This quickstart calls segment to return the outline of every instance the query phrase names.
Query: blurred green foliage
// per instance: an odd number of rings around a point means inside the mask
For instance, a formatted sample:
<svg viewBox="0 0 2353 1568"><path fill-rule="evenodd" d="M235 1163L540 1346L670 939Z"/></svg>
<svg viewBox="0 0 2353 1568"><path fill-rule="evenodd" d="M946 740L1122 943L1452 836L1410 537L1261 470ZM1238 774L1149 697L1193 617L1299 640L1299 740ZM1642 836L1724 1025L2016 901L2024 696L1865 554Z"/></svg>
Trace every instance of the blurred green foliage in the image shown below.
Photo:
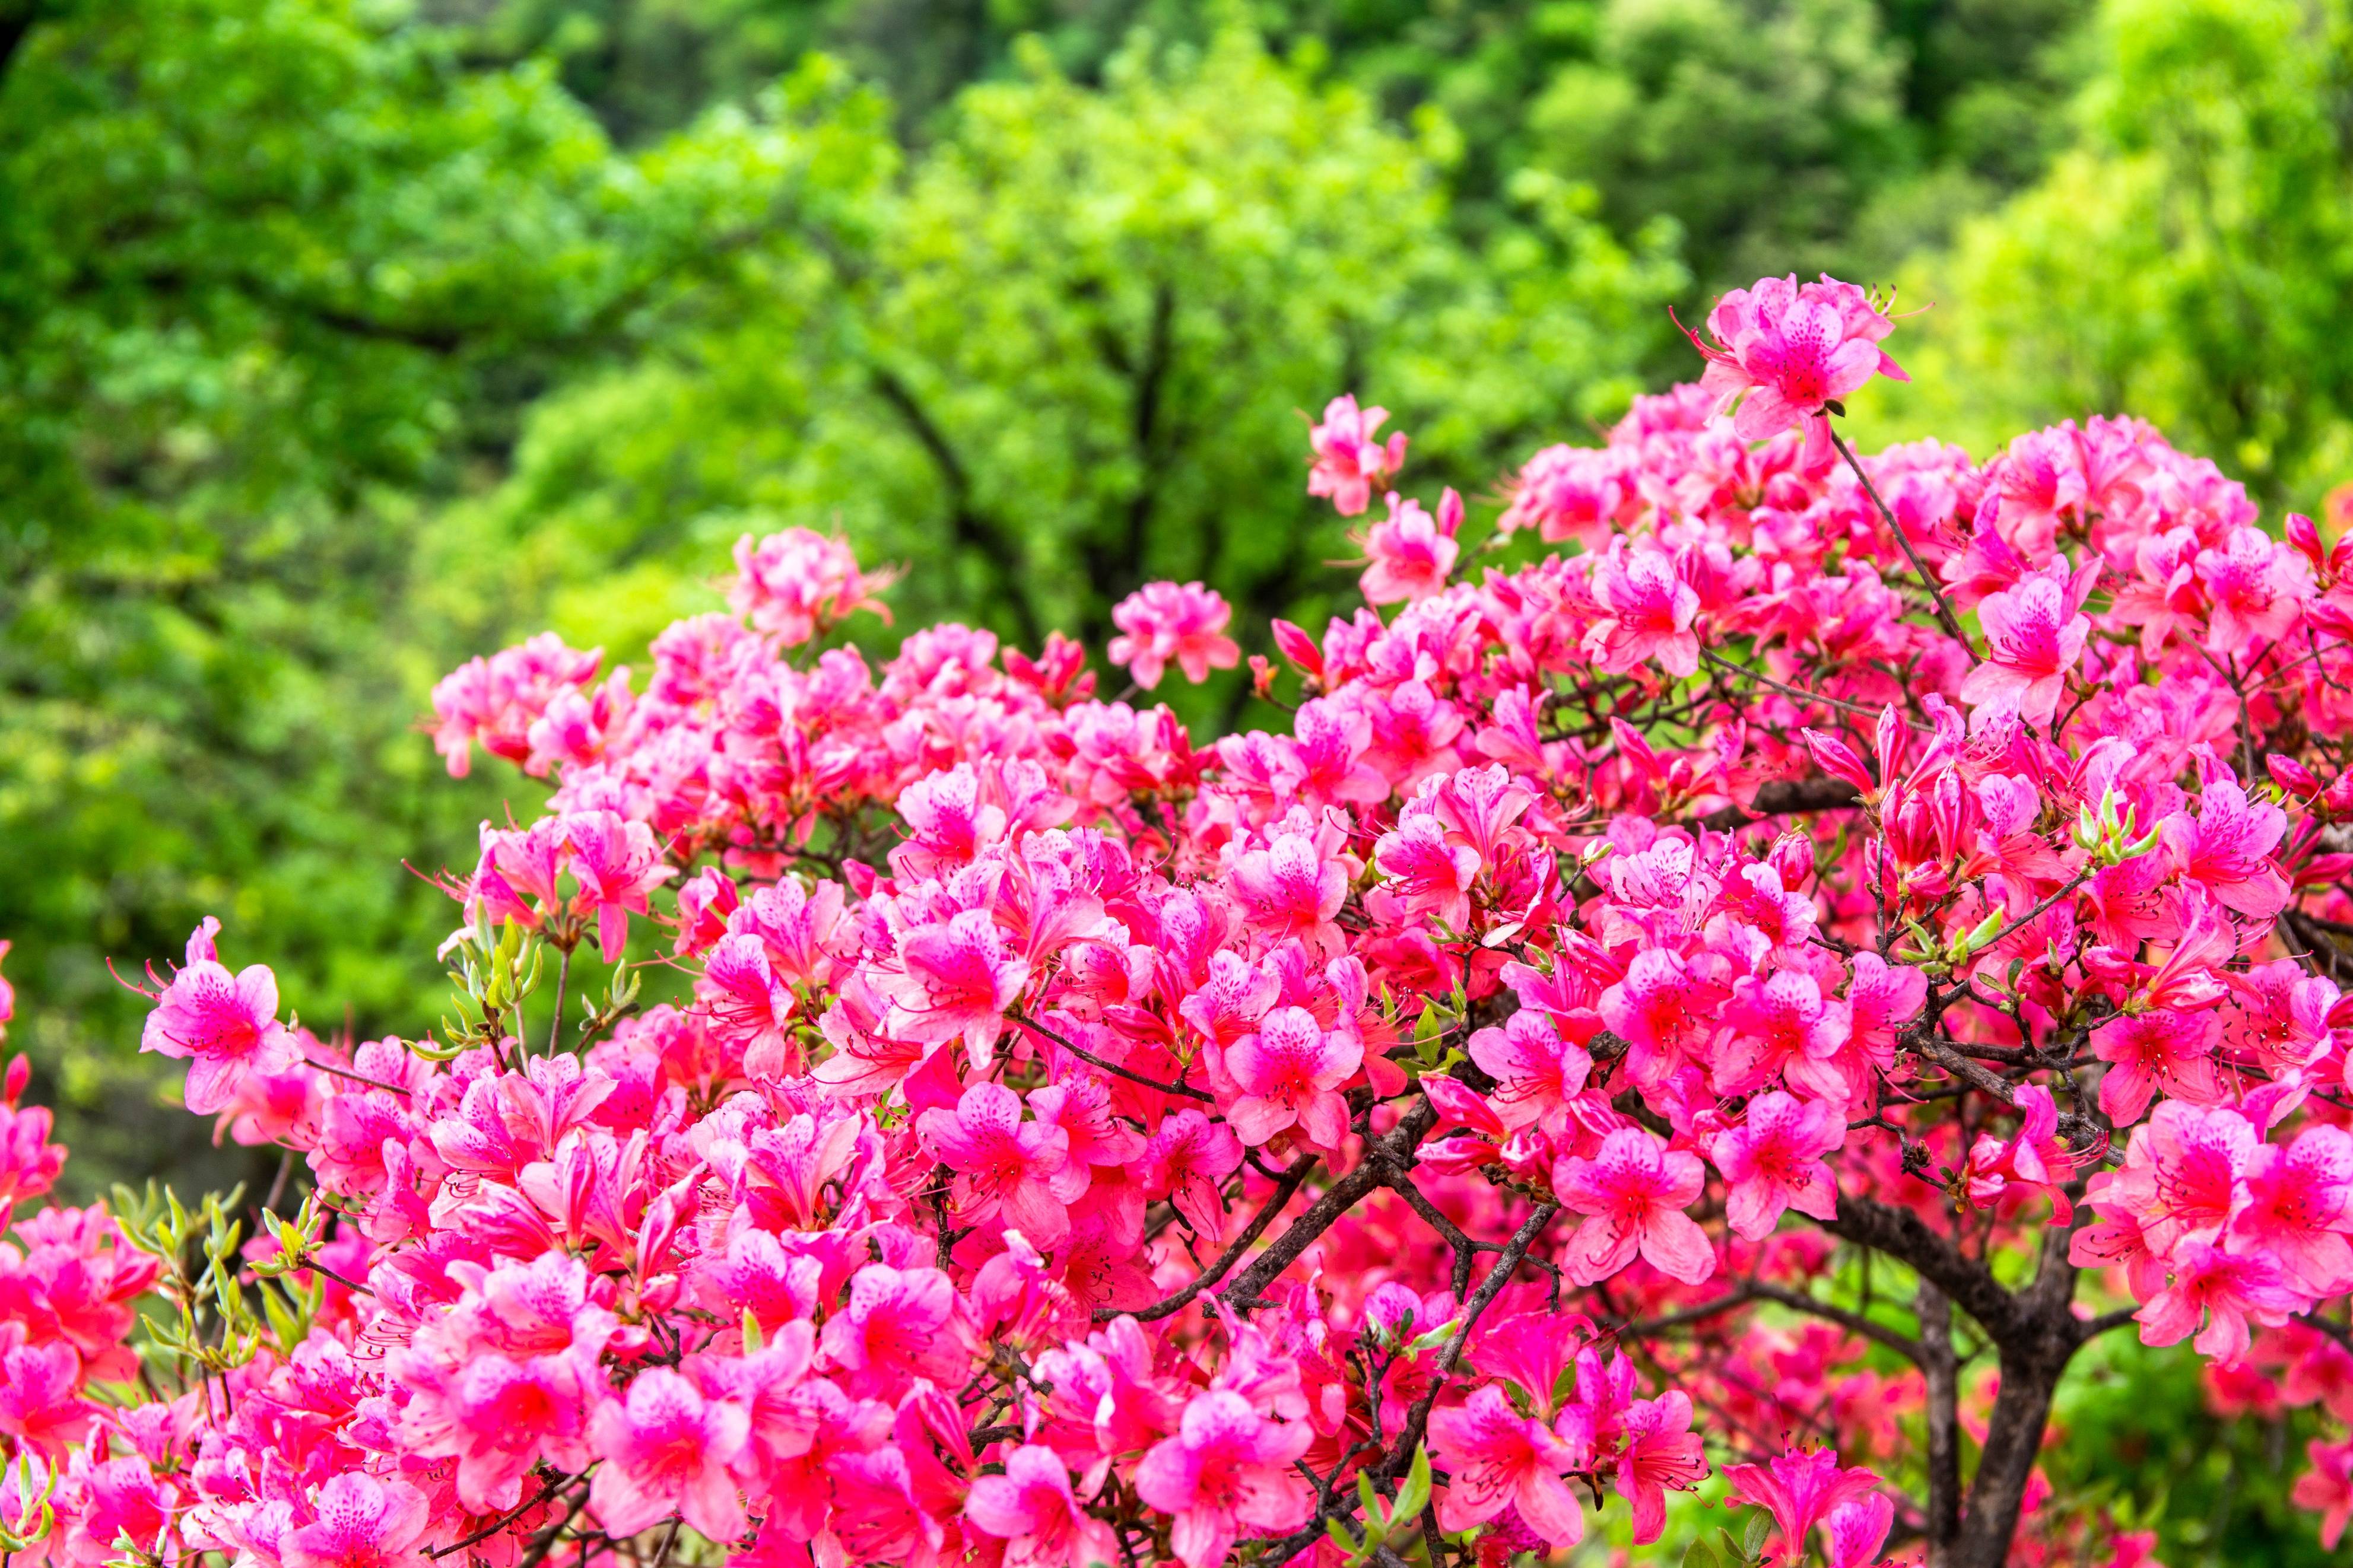
<svg viewBox="0 0 2353 1568"><path fill-rule="evenodd" d="M1526 450L1613 417L1634 391L1696 368L1667 319L1760 273L1833 269L1935 304L1892 344L1915 378L1858 401L1865 439L1941 433L1983 452L2031 424L2129 407L2280 500L2309 505L2348 472L2353 35L2347 0L0 0L0 923L43 1096L62 1105L79 1189L167 1169L185 1188L244 1173L132 1054L143 1005L107 973L173 957L200 915L219 913L231 962L269 962L312 1027L418 1028L443 1008L431 950L452 911L421 873L469 860L474 826L536 791L505 770L449 782L414 730L435 677L462 658L545 626L628 659L672 616L706 607L734 537L794 522L845 529L868 561L913 566L893 596L903 623L956 616L1033 644L1047 627L1100 638L1113 602L1147 577L1207 577L1236 601L1246 637L1275 613L1311 621L1345 600L1345 529L1303 494L1303 411L1353 389L1413 435L1416 485L1456 484L1481 508ZM2205 1416L2188 1360L2116 1342L2071 1388L2054 1485L2158 1521L2168 1563L2307 1561L2311 1530L2281 1509L2298 1431ZM1211 720L1234 685L1174 698Z"/></svg>

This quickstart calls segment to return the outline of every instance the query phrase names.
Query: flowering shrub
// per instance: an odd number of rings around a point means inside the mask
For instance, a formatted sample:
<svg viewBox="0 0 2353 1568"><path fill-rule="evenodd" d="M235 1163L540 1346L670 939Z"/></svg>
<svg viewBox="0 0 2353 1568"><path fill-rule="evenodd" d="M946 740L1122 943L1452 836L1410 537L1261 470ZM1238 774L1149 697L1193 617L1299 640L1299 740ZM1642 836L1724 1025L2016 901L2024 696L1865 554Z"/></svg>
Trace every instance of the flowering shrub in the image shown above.
<svg viewBox="0 0 2353 1568"><path fill-rule="evenodd" d="M1596 1521L1655 1542L1672 1493L1719 1475L1751 1522L1695 1547L1695 1561L2147 1562L2148 1540L2052 1499L2035 1467L2061 1374L2097 1334L2194 1343L2227 1392L2353 1418L2353 1146L2342 996L2353 798L2353 551L2293 517L2274 542L2239 487L2129 419L2025 435L1986 463L1930 441L1858 459L1832 426L1891 323L1860 289L1767 279L1716 309L1705 383L1641 401L1601 446L1536 453L1500 522L1578 550L1461 579L1461 500L1388 500L1364 536L1367 608L1316 636L1280 621L1252 681L1280 722L1199 745L1167 709L1099 700L1082 649L1058 636L1032 654L955 625L917 630L881 669L824 639L880 590L839 542L797 531L739 546L732 608L666 630L643 686L547 637L464 668L437 690L438 745L456 773L478 745L555 783L543 816L484 831L448 941L456 1010L417 1039L322 1039L284 1017L269 970L225 964L209 921L155 992L144 1048L187 1060L186 1103L239 1142L285 1147L290 1174L259 1207L138 1197L32 1215L0 1257L0 1545L47 1564L232 1559L242 1568L531 1568L597 1557L797 1564L1497 1564L1577 1544ZM1202 584L1154 584L1120 606L1113 654L1142 687L1234 664L1228 605ZM1406 444L1344 397L1315 429L1312 487L1354 515L1397 476ZM0 1198L38 1198L62 1160L14 1070L0 1126ZM2353 1506L2353 1441L2315 1441L2297 1491L2333 1545ZM575 983L655 921L692 1001L640 1008L635 969ZM130 1300L164 1303L134 1360Z"/></svg>

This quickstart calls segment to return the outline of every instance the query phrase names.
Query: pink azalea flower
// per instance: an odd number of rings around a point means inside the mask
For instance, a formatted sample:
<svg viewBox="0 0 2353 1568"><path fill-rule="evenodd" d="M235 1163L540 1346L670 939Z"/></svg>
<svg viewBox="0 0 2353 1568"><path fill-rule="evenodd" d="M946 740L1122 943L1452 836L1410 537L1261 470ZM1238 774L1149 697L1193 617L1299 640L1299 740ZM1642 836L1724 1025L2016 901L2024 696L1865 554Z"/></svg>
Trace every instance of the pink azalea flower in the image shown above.
<svg viewBox="0 0 2353 1568"><path fill-rule="evenodd" d="M281 1537L278 1554L285 1568L415 1568L427 1561L419 1545L428 1521L427 1500L417 1488L399 1481L382 1481L363 1472L351 1472L333 1477L320 1487L313 1500L317 1520Z"/></svg>
<svg viewBox="0 0 2353 1568"><path fill-rule="evenodd" d="M2306 1128L2284 1147L2268 1144L2254 1149L2243 1173L2245 1198L2229 1224L2229 1247L2275 1260L2292 1283L2316 1300L2353 1289L2353 1249L2344 1233L2353 1230L2353 1135L2337 1127L2316 1125Z"/></svg>
<svg viewBox="0 0 2353 1568"><path fill-rule="evenodd" d="M1432 1458L1452 1477L1437 1501L1440 1528L1451 1532L1484 1523L1511 1509L1556 1551L1575 1545L1584 1538L1584 1512L1562 1475L1579 1467L1582 1457L1541 1420L1516 1414L1502 1388L1491 1384L1474 1392L1464 1405L1433 1410L1428 1421Z"/></svg>
<svg viewBox="0 0 2353 1568"><path fill-rule="evenodd" d="M739 539L733 552L738 576L727 586L730 607L784 647L801 644L862 610L873 611L888 622L889 612L874 594L888 580L863 576L847 542L795 527L755 541L748 532Z"/></svg>
<svg viewBox="0 0 2353 1568"><path fill-rule="evenodd" d="M1844 1145L1847 1118L1837 1101L1802 1102L1778 1089L1754 1098L1748 1104L1744 1123L1715 1136L1709 1152L1730 1185L1726 1215L1734 1232L1754 1240L1773 1232L1784 1210L1791 1207L1822 1221L1836 1217L1836 1183L1822 1157Z"/></svg>
<svg viewBox="0 0 2353 1568"><path fill-rule="evenodd" d="M1370 563L1361 576L1360 586L1367 602L1376 605L1426 598L1443 590L1461 552L1455 537L1464 513L1461 497L1451 487L1444 491L1435 519L1417 501L1388 495L1389 518L1370 527L1364 542Z"/></svg>
<svg viewBox="0 0 2353 1568"><path fill-rule="evenodd" d="M955 1207L968 1218L981 1219L1001 1212L1007 1223L1039 1247L1053 1248L1070 1233L1069 1205L1084 1193L1090 1182L1088 1168L1069 1159L1070 1135L1060 1127L1039 1121L1024 1121L1021 1097L1000 1084L983 1081L966 1087L955 1111L930 1109L918 1117L918 1133L940 1161L957 1173L953 1184Z"/></svg>
<svg viewBox="0 0 2353 1568"><path fill-rule="evenodd" d="M1212 668L1233 668L1240 660L1239 644L1223 634L1232 612L1221 596L1197 582L1181 584L1162 580L1145 584L1113 608L1113 620L1124 635L1111 640L1105 653L1112 663L1127 668L1137 685L1146 689L1156 688L1167 665L1175 662L1194 685L1205 681Z"/></svg>
<svg viewBox="0 0 2353 1568"><path fill-rule="evenodd" d="M1185 1109L1166 1118L1144 1147L1140 1179L1146 1194L1167 1196L1180 1216L1200 1235L1214 1239L1221 1235L1224 1226L1222 1184L1243 1163L1242 1146L1229 1125L1210 1122L1203 1111Z"/></svg>
<svg viewBox="0 0 2353 1568"><path fill-rule="evenodd" d="M1121 1559L1111 1528L1083 1512L1072 1489L1067 1468L1059 1455L1040 1445L1016 1447L1005 1458L1004 1474L976 1477L965 1501L964 1517L982 1531L1007 1541L1004 1560L1008 1568L1105 1568Z"/></svg>
<svg viewBox="0 0 2353 1568"><path fill-rule="evenodd" d="M209 1115L229 1106L245 1074L281 1072L301 1059L293 1035L277 1021L278 994L274 974L267 965L255 964L233 974L216 960L213 940L219 922L208 917L189 940L185 963L158 997L143 1028L140 1050L191 1061L183 1098L189 1111Z"/></svg>
<svg viewBox="0 0 2353 1568"><path fill-rule="evenodd" d="M1303 1423L1279 1423L1266 1419L1240 1393L1212 1388L1196 1394L1185 1407L1177 1433L1152 1446L1136 1468L1133 1480L1137 1494L1147 1505L1174 1516L1170 1543L1176 1558L1189 1568L1219 1568L1242 1533L1279 1534L1296 1528L1314 1512L1314 1499L1293 1467L1314 1440L1314 1430Z"/></svg>
<svg viewBox="0 0 2353 1568"><path fill-rule="evenodd" d="M65 1343L32 1344L23 1343L21 1325L0 1322L0 1437L13 1439L16 1446L58 1458L84 1434L98 1408L79 1396L80 1363L72 1346Z"/></svg>
<svg viewBox="0 0 2353 1568"><path fill-rule="evenodd" d="M1474 1064L1497 1080L1489 1102L1504 1128L1512 1131L1533 1125L1556 1135L1566 1129L1569 1102L1583 1090L1592 1070L1593 1060L1586 1049L1563 1037L1547 1015L1534 1007L1523 1007L1500 1026L1475 1030L1467 1049Z"/></svg>
<svg viewBox="0 0 2353 1568"><path fill-rule="evenodd" d="M1690 1430L1694 1409L1688 1394L1672 1389L1657 1399L1632 1401L1620 1417L1624 1444L1618 1461L1616 1487L1630 1506L1634 1544L1655 1542L1664 1531L1664 1489L1689 1490L1706 1478L1709 1468L1699 1436Z"/></svg>
<svg viewBox="0 0 2353 1568"><path fill-rule="evenodd" d="M1388 411L1377 405L1360 409L1353 395L1342 395L1328 403L1322 422L1314 426L1309 437L1314 455L1306 492L1312 497L1330 497L1340 516L1356 516L1365 511L1375 486L1384 484L1402 465L1409 439L1401 433L1391 433L1385 445L1375 437Z"/></svg>
<svg viewBox="0 0 2353 1568"><path fill-rule="evenodd" d="M744 1533L746 1520L729 1467L747 1440L750 1424L744 1410L731 1402L708 1400L683 1376L667 1367L655 1367L638 1373L622 1400L608 1401L597 1410L591 1426L593 1442L603 1461L592 1482L591 1503L603 1528L617 1538L639 1532L674 1512L711 1541L723 1545Z"/></svg>
<svg viewBox="0 0 2353 1568"><path fill-rule="evenodd" d="M1432 815L1423 812L1401 817L1397 829L1381 837L1375 846L1374 862L1390 879L1389 885L1409 909L1427 911L1452 931L1465 931L1470 923L1470 891L1482 866L1479 852L1466 845L1450 842L1444 826Z"/></svg>
<svg viewBox="0 0 2353 1568"><path fill-rule="evenodd" d="M2239 527L2230 530L2222 547L2200 549L2194 559L2197 576L2212 605L2207 637L2208 649L2220 656L2237 657L2259 641L2277 641L2295 625L2314 585L2310 566L2291 547L2274 542L2258 527Z"/></svg>
<svg viewBox="0 0 2353 1568"><path fill-rule="evenodd" d="M1713 1068L1713 1082L1719 1094L1747 1093L1781 1076L1816 1094L1827 1088L1843 1093L1843 1079L1835 1074L1808 1071L1832 1059L1852 1036L1852 1014L1846 1002L1823 996L1817 982L1810 974L1791 968L1765 979L1746 975L1736 981L1725 1019L1733 1032Z"/></svg>
<svg viewBox="0 0 2353 1568"><path fill-rule="evenodd" d="M1697 1155L1670 1149L1655 1135L1637 1126L1609 1132L1594 1159L1566 1156L1553 1169L1553 1185L1564 1205L1588 1217L1564 1246L1559 1262L1573 1282L1587 1286L1612 1278L1640 1255L1655 1268L1687 1284L1702 1283L1715 1273L1715 1255L1701 1229L1682 1211L1697 1199L1704 1184L1704 1168Z"/></svg>
<svg viewBox="0 0 2353 1568"><path fill-rule="evenodd" d="M2353 1440L2328 1441L2316 1437L2307 1441L2306 1450L2311 1468L2297 1478L2290 1493L2295 1506L2321 1514L2320 1539L2324 1551L2335 1551L2353 1516Z"/></svg>
<svg viewBox="0 0 2353 1568"><path fill-rule="evenodd" d="M2083 573L2071 576L2063 561L2055 561L2043 572L2027 578L2012 588L1988 595L1978 607L1987 646L1987 658L1971 671L1960 688L1959 699L1973 709L1998 703L2013 704L2022 719L2048 725L2055 716L2068 674L2078 662L2091 630L2091 620L2080 611L2089 583Z"/></svg>
<svg viewBox="0 0 2353 1568"><path fill-rule="evenodd" d="M1777 1526L1785 1547L1793 1558L1803 1552L1809 1532L1836 1508L1873 1492L1879 1478L1866 1468L1841 1468L1832 1449L1820 1448L1809 1450L1792 1449L1770 1460L1768 1465L1741 1464L1725 1467L1724 1472L1735 1497L1767 1509Z"/></svg>
<svg viewBox="0 0 2353 1568"><path fill-rule="evenodd" d="M961 1037L976 1067L984 1066L1006 1026L1004 1015L1016 1003L1029 977L1028 963L1008 952L1003 934L987 910L969 910L905 934L898 948L904 972L879 982L891 1002L888 1026L898 1037L926 1045Z"/></svg>
<svg viewBox="0 0 2353 1568"><path fill-rule="evenodd" d="M2206 784L2195 822L2185 814L2170 815L2161 825L2166 845L2178 862L2185 879L2202 885L2221 903L2239 913L2262 918L2275 916L2287 905L2291 893L2287 878L2270 855L2287 832L2287 814L2275 803L2251 803L2243 788L2225 779Z"/></svg>
<svg viewBox="0 0 2353 1568"><path fill-rule="evenodd" d="M1888 1497L1875 1491L1831 1510L1824 1521L1827 1568L1865 1568L1880 1561L1879 1552L1893 1524L1894 1506Z"/></svg>
<svg viewBox="0 0 2353 1568"><path fill-rule="evenodd" d="M1708 363L1700 387L1717 395L1719 411L1739 403L1734 429L1744 440L1759 441L1786 429L1805 428L1809 458L1828 449L1826 405L1845 399L1878 373L1905 381L1909 378L1878 345L1894 325L1861 288L1823 276L1820 283L1799 284L1794 275L1726 291L1710 312L1707 324L1714 346L1688 333Z"/></svg>
<svg viewBox="0 0 2353 1568"><path fill-rule="evenodd" d="M2101 1079L2099 1108L2116 1125L2123 1128L2139 1121L2161 1089L2168 1098L2208 1104L2222 1098L2212 1056L2221 1035L2221 1017L2211 1011L2188 1012L2159 1009L2111 1018L2092 1033L2091 1054L2112 1065Z"/></svg>
<svg viewBox="0 0 2353 1568"><path fill-rule="evenodd" d="M2268 1258L2255 1255L2233 1256L2203 1240L2183 1242L2172 1254L2172 1277L2168 1286L2137 1310L2142 1342L2154 1346L2174 1344L2196 1332L2194 1347L2201 1354L2217 1361L2233 1362L2245 1355L2251 1342L2249 1320L2272 1326L2282 1325L2301 1304L2301 1298L2283 1280L2279 1268Z"/></svg>
<svg viewBox="0 0 2353 1568"><path fill-rule="evenodd" d="M1355 1075L1363 1059L1362 1045L1350 1032L1324 1030L1311 1012L1300 1006L1277 1007L1259 1023L1257 1031L1238 1040L1226 1053L1226 1069L1244 1092L1227 1110L1233 1133L1250 1147L1262 1144L1280 1131L1296 1125L1313 1144L1335 1150L1347 1131L1347 1108L1336 1089Z"/></svg>
<svg viewBox="0 0 2353 1568"><path fill-rule="evenodd" d="M1701 605L1697 592L1678 575L1673 558L1648 543L1630 549L1623 535L1613 539L1609 552L1597 559L1592 576L1592 591L1604 614L1585 636L1584 649L1605 673L1627 673L1655 658L1670 675L1682 679L1694 674L1699 661L1699 637L1691 628Z"/></svg>
<svg viewBox="0 0 2353 1568"><path fill-rule="evenodd" d="M1278 834L1266 848L1249 850L1237 857L1228 876L1252 927L1272 942L1294 937L1328 952L1336 952L1340 944L1335 919L1347 898L1349 873L1337 860L1322 855L1312 839L1300 833Z"/></svg>

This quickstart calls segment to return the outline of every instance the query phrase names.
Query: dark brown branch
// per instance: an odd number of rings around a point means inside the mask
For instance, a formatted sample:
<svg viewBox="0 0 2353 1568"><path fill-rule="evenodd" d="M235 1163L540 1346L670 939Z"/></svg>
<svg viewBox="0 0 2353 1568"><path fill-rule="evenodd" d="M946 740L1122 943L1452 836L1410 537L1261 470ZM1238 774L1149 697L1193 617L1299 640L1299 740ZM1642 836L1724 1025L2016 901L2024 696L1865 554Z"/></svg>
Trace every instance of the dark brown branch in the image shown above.
<svg viewBox="0 0 2353 1568"><path fill-rule="evenodd" d="M1773 781L1760 786L1751 805L1730 805L1691 820L1686 826L1727 832L1768 816L1817 812L1859 806L1863 803L1852 785L1842 780L1823 776L1794 781Z"/></svg>
<svg viewBox="0 0 2353 1568"><path fill-rule="evenodd" d="M1144 1087L1166 1094L1187 1097L1214 1104L1213 1095L1180 1083L1163 1083L1099 1058L1075 1045L1063 1037L1017 1011L1006 1015L1010 1020L1042 1037L1089 1065Z"/></svg>
<svg viewBox="0 0 2353 1568"><path fill-rule="evenodd" d="M1256 1243L1277 1215L1287 1205L1317 1162L1316 1155L1303 1155L1282 1173L1276 1190L1241 1234L1201 1275L1176 1294L1132 1314L1141 1321L1154 1321L1183 1310L1204 1290L1216 1285L1249 1248ZM1117 1309L1098 1309L1093 1315L1096 1321L1110 1321L1124 1314Z"/></svg>
<svg viewBox="0 0 2353 1568"><path fill-rule="evenodd" d="M1328 1189L1265 1252L1243 1271L1225 1294L1238 1310L1248 1310L1260 1300L1267 1288L1311 1245L1376 1187L1385 1184L1390 1170L1410 1166L1413 1152L1437 1121L1437 1111L1426 1098L1419 1098L1391 1131L1368 1144L1359 1165Z"/></svg>

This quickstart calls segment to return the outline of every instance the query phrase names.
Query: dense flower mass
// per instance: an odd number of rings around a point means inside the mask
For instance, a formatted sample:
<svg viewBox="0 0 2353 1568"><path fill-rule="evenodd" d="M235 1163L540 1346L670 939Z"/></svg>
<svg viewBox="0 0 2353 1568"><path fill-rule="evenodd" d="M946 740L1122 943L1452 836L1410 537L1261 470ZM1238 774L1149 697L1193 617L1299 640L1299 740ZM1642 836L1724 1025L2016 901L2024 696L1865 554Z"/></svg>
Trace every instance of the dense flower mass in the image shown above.
<svg viewBox="0 0 2353 1568"><path fill-rule="evenodd" d="M1838 399L1888 362L1885 315L1851 285L1767 280L1718 306L1706 382L1640 401L1600 446L1536 453L1490 542L1574 544L1511 568L1461 537L1462 502L1394 494L1405 442L1345 397L1314 427L1312 489L1353 516L1382 491L1358 612L1315 635L1278 621L1252 686L1265 727L1198 739L1166 707L1102 700L1075 643L1022 652L958 625L918 629L879 668L836 635L878 590L841 542L801 531L739 545L730 605L661 634L643 684L546 637L464 668L436 689L436 744L458 773L478 746L553 783L542 815L483 830L444 949L459 996L418 1038L322 1038L285 1015L269 969L225 963L211 921L153 989L144 1048L187 1062L187 1108L300 1159L265 1205L142 1201L29 1212L0 1255L0 1545L29 1563L585 1568L600 1553L753 1567L1504 1563L1611 1532L1646 1545L1709 1477L1755 1521L1727 1549L1783 1563L2147 1563L2148 1540L2052 1494L2035 1468L2053 1389L2076 1348L2110 1331L2193 1347L2240 1397L2353 1416L2353 1131L2343 933L2353 927L2353 583L2307 520L2265 533L2242 489L2131 419L2025 435L1984 462L1935 442L1856 458L1825 437ZM1118 606L1112 658L1143 688L1235 665L1227 604L1201 584L1153 584ZM0 1104L0 1207L38 1201L63 1159L14 1068ZM2294 1492L2333 1543L2353 1510L2353 1439L2316 1438ZM130 1301L165 1303L134 1360ZM644 977L679 976L676 1001L642 1005Z"/></svg>

